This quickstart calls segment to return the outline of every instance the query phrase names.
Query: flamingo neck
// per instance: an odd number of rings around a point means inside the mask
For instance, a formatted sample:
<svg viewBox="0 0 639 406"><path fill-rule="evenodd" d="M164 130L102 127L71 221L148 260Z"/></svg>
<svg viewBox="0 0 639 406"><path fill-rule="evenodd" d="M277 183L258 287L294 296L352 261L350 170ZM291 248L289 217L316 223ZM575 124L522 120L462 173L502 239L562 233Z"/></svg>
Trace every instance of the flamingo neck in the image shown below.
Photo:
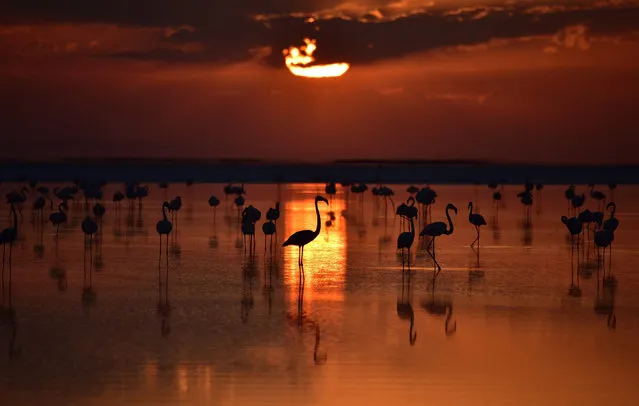
<svg viewBox="0 0 639 406"><path fill-rule="evenodd" d="M316 198L315 202L315 206L317 222L316 224L315 235L319 235L319 234L321 230L321 219L318 206L318 201Z"/></svg>
<svg viewBox="0 0 639 406"><path fill-rule="evenodd" d="M167 215L166 213L166 209L167 205L165 204L164 203L162 207L163 219L165 222L168 221Z"/></svg>
<svg viewBox="0 0 639 406"><path fill-rule="evenodd" d="M445 233L449 235L453 233L454 230L454 226L449 212L450 208L447 208L446 212L446 216L449 224L449 230Z"/></svg>
<svg viewBox="0 0 639 406"><path fill-rule="evenodd" d="M410 234L414 236L415 232L414 227L414 222L413 217L410 217Z"/></svg>
<svg viewBox="0 0 639 406"><path fill-rule="evenodd" d="M473 212L473 205L471 201L469 204L469 216L472 216Z"/></svg>

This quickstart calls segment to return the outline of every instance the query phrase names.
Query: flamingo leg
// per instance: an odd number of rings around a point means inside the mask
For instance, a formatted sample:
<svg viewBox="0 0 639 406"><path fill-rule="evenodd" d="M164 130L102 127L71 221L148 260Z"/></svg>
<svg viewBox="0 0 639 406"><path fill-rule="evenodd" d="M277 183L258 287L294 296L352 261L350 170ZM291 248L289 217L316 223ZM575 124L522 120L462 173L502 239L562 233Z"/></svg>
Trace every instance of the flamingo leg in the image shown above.
<svg viewBox="0 0 639 406"><path fill-rule="evenodd" d="M470 247L474 247L475 243L477 243L479 239L479 229L476 225L475 227L476 231L476 237L471 244Z"/></svg>

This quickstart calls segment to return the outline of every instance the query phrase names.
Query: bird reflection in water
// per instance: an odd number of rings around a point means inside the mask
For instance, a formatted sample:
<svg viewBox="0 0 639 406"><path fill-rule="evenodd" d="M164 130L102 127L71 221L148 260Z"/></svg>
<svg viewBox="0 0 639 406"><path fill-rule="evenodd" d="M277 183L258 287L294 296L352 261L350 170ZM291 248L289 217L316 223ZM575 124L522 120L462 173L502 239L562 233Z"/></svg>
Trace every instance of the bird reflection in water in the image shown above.
<svg viewBox="0 0 639 406"><path fill-rule="evenodd" d="M412 305L411 276L410 272L402 273L402 283L401 294L397 300L397 315L402 320L410 320L409 335L409 343L412 347L415 343L417 338L417 334L414 330L414 313Z"/></svg>
<svg viewBox="0 0 639 406"><path fill-rule="evenodd" d="M432 284L431 293L421 304L428 314L439 317L440 316L446 316L444 324L444 331L447 336L453 335L457 330L457 324L453 314L453 303L451 298L447 297L435 297L435 284Z"/></svg>
<svg viewBox="0 0 639 406"><path fill-rule="evenodd" d="M264 272L263 279L264 283L263 288L263 294L268 304L268 312L270 316L272 312L272 305L274 294L274 289L272 283L273 274L277 275L277 267L278 265L276 260L272 256L264 261Z"/></svg>
<svg viewBox="0 0 639 406"><path fill-rule="evenodd" d="M55 256L54 261L51 266L49 274L51 278L57 282L57 289L61 292L65 292L67 289L67 281L66 270L63 262L59 256L59 246L58 239L56 236L55 241Z"/></svg>
<svg viewBox="0 0 639 406"><path fill-rule="evenodd" d="M44 195L38 198L34 203L32 212L32 216L33 230L36 236L36 240L33 247L34 253L36 259L42 259L44 256L44 252L45 248L43 240L44 228L45 221L44 220L44 209L46 201ZM49 207L52 209L53 207L53 202L46 196L50 203Z"/></svg>
<svg viewBox="0 0 639 406"><path fill-rule="evenodd" d="M257 276L257 269L254 252L251 252L245 256L244 262L242 266L243 282L241 301L241 321L246 324L248 321L250 310L252 310L254 306L254 302L252 288L253 279Z"/></svg>
<svg viewBox="0 0 639 406"><path fill-rule="evenodd" d="M499 219L498 215L493 215L491 219L492 236L494 245L495 244L499 244L501 239L501 231L499 223Z"/></svg>
<svg viewBox="0 0 639 406"><path fill-rule="evenodd" d="M606 323L608 328L612 330L616 329L617 319L615 311L615 306L616 286L610 286L602 285L601 289L598 282L597 292L594 309L595 313L601 315L606 316Z"/></svg>
<svg viewBox="0 0 639 406"><path fill-rule="evenodd" d="M299 267L298 292L297 303L297 315L292 312L288 312L286 316L290 325L297 328L299 332L303 334L306 331L315 331L315 342L313 354L313 357L315 364L321 364L325 363L327 359L327 355L326 351L320 351L320 343L321 335L320 324L315 320L309 317L304 310L304 289L305 285L304 270L304 264L300 262Z"/></svg>
<svg viewBox="0 0 639 406"><path fill-rule="evenodd" d="M525 246L531 246L533 241L533 232L532 223L529 217L528 217L522 221L521 226L523 232L522 239L522 244Z"/></svg>
<svg viewBox="0 0 639 406"><path fill-rule="evenodd" d="M480 263L480 249L473 249L474 263L470 264L468 272L469 282L477 281L483 278L485 273L483 269L481 268Z"/></svg>

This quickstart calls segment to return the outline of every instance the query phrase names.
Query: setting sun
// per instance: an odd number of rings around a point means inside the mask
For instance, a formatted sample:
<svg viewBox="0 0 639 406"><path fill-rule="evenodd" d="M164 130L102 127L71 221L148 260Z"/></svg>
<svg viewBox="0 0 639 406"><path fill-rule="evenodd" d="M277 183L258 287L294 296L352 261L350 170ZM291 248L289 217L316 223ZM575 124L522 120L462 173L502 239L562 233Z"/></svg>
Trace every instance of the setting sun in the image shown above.
<svg viewBox="0 0 639 406"><path fill-rule="evenodd" d="M304 38L305 45L298 48L293 46L283 50L286 65L290 72L296 76L312 78L325 78L342 76L351 66L347 63L343 62L330 64L318 65L309 65L316 60L312 55L317 48L316 41L308 38Z"/></svg>

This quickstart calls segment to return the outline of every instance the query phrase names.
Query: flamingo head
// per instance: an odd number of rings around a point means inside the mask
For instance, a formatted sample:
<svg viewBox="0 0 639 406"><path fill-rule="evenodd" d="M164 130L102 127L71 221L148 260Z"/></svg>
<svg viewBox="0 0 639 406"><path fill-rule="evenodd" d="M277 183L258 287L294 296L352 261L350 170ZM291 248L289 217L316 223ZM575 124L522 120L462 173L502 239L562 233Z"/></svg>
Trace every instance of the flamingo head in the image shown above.
<svg viewBox="0 0 639 406"><path fill-rule="evenodd" d="M473 204L474 203L470 202L468 204L468 209L471 210L472 210Z"/></svg>
<svg viewBox="0 0 639 406"><path fill-rule="evenodd" d="M327 204L329 204L328 200L322 196L321 195L317 195L319 196L316 196L316 202L322 201L323 202Z"/></svg>
<svg viewBox="0 0 639 406"><path fill-rule="evenodd" d="M407 199L406 203L411 207L413 207L415 204L415 198L412 196L411 196Z"/></svg>
<svg viewBox="0 0 639 406"><path fill-rule="evenodd" d="M458 209L451 203L450 203L446 206L446 210L453 210L456 215L458 213Z"/></svg>
<svg viewBox="0 0 639 406"><path fill-rule="evenodd" d="M614 202L609 202L606 206L606 210L609 210L607 209L612 208L613 214L616 210L616 203Z"/></svg>
<svg viewBox="0 0 639 406"><path fill-rule="evenodd" d="M561 216L561 222L564 224L566 224L568 220L567 216Z"/></svg>

